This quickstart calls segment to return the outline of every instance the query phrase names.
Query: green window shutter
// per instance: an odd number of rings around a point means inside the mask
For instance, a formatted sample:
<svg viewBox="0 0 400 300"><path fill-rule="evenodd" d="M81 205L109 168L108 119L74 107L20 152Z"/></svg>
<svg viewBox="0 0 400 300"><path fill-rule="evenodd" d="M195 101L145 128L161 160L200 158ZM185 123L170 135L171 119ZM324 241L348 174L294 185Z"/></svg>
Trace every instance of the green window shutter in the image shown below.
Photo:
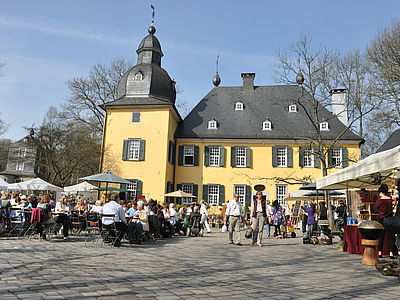
<svg viewBox="0 0 400 300"><path fill-rule="evenodd" d="M312 155L314 156L314 167L316 168L320 168L320 156L317 154L318 152L318 149L317 148L313 148L313 153L316 153L316 154Z"/></svg>
<svg viewBox="0 0 400 300"><path fill-rule="evenodd" d="M328 151L328 168L332 168L333 167L332 154L332 149L334 148L330 148Z"/></svg>
<svg viewBox="0 0 400 300"><path fill-rule="evenodd" d="M184 147L185 146L181 145L179 146L178 163L179 166L183 166L183 159Z"/></svg>
<svg viewBox="0 0 400 300"><path fill-rule="evenodd" d="M172 164L175 164L176 158L176 146L174 142L172 142Z"/></svg>
<svg viewBox="0 0 400 300"><path fill-rule="evenodd" d="M246 158L246 167L249 168L251 167L251 151L250 147L246 146L245 148Z"/></svg>
<svg viewBox="0 0 400 300"><path fill-rule="evenodd" d="M193 184L193 194L194 196L198 196L198 185L197 184Z"/></svg>
<svg viewBox="0 0 400 300"><path fill-rule="evenodd" d="M288 146L286 147L287 151L287 167L293 167L293 148L290 146Z"/></svg>
<svg viewBox="0 0 400 300"><path fill-rule="evenodd" d="M182 184L177 184L177 190L182 190Z"/></svg>
<svg viewBox="0 0 400 300"><path fill-rule="evenodd" d="M136 180L136 194L137 196L141 196L142 194L142 181L138 180Z"/></svg>
<svg viewBox="0 0 400 300"><path fill-rule="evenodd" d="M209 151L210 153L210 148L209 146L205 146L204 159L204 164L205 166L209 166L210 162L210 156Z"/></svg>
<svg viewBox="0 0 400 300"><path fill-rule="evenodd" d="M224 185L219 185L219 199L218 203L220 206L224 204L223 203L225 202L225 189Z"/></svg>
<svg viewBox="0 0 400 300"><path fill-rule="evenodd" d="M173 191L173 186L172 182L168 181L167 184L167 188L166 192L169 193ZM167 203L172 203L173 201L173 197L167 197Z"/></svg>
<svg viewBox="0 0 400 300"><path fill-rule="evenodd" d="M341 147L342 155L342 167L344 168L348 166L349 165L348 162L349 158L348 157L348 149L345 147Z"/></svg>
<svg viewBox="0 0 400 300"><path fill-rule="evenodd" d="M199 164L199 146L194 146L194 166L198 166Z"/></svg>
<svg viewBox="0 0 400 300"><path fill-rule="evenodd" d="M202 195L202 199L206 201L207 203L208 201L208 185L204 185L204 183L202 187L203 190Z"/></svg>
<svg viewBox="0 0 400 300"><path fill-rule="evenodd" d="M171 141L169 141L168 154L168 162L172 164L173 162L173 142Z"/></svg>
<svg viewBox="0 0 400 300"><path fill-rule="evenodd" d="M140 161L144 161L145 153L145 140L140 140L140 144L139 159Z"/></svg>
<svg viewBox="0 0 400 300"><path fill-rule="evenodd" d="M251 193L251 186L247 185L246 184L245 193L245 205L246 205L250 207L251 203L252 194Z"/></svg>
<svg viewBox="0 0 400 300"><path fill-rule="evenodd" d="M304 167L304 153L306 150L306 148L304 147L299 147L299 165L300 167Z"/></svg>
<svg viewBox="0 0 400 300"><path fill-rule="evenodd" d="M273 167L277 167L277 150L278 146L272 146L272 165Z"/></svg>
<svg viewBox="0 0 400 300"><path fill-rule="evenodd" d="M123 149L122 156L122 160L128 160L128 154L129 144L129 140L124 140L123 143Z"/></svg>
<svg viewBox="0 0 400 300"><path fill-rule="evenodd" d="M232 167L236 167L236 146L232 146L231 149L231 165Z"/></svg>
<svg viewBox="0 0 400 300"><path fill-rule="evenodd" d="M220 150L219 165L220 167L224 167L225 163L225 147L221 146L219 146Z"/></svg>

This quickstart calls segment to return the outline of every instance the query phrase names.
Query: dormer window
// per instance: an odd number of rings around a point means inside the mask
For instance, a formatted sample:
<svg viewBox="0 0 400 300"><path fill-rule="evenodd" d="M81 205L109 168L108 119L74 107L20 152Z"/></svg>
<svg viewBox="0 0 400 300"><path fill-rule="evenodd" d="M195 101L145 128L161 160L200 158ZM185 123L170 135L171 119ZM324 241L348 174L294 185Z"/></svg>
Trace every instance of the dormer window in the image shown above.
<svg viewBox="0 0 400 300"><path fill-rule="evenodd" d="M208 129L217 129L217 121L214 119L212 119L208 121Z"/></svg>
<svg viewBox="0 0 400 300"><path fill-rule="evenodd" d="M293 105L289 105L289 112L297 112L297 105L295 104L291 104Z"/></svg>
<svg viewBox="0 0 400 300"><path fill-rule="evenodd" d="M143 73L139 71L139 72L136 73L134 77L135 82L136 81L140 81L143 80Z"/></svg>
<svg viewBox="0 0 400 300"><path fill-rule="evenodd" d="M264 121L263 122L262 130L272 130L272 124L270 120L267 119Z"/></svg>
<svg viewBox="0 0 400 300"><path fill-rule="evenodd" d="M235 104L235 111L239 111L244 110L244 106L243 102L239 101L238 100Z"/></svg>
<svg viewBox="0 0 400 300"><path fill-rule="evenodd" d="M329 131L329 126L328 122L324 121L325 122L321 122L320 125L320 131Z"/></svg>

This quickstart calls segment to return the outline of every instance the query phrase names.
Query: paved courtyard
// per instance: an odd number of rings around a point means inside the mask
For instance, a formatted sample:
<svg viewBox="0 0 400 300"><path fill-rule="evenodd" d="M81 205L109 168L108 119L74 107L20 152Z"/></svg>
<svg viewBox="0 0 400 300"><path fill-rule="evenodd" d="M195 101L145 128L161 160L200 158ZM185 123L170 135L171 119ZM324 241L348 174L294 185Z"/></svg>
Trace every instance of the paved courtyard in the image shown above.
<svg viewBox="0 0 400 300"><path fill-rule="evenodd" d="M339 252L336 246L324 246L302 245L301 238L276 240L266 239L264 248L256 247L228 245L226 234L216 232L202 238L176 238L145 245L117 248L85 246L82 238L73 238L69 241L8 240L0 239L0 299L80 299L84 298L121 299L205 299L214 297L224 299L232 298L241 299L261 298L278 299L322 299L326 298L345 299L400 299L400 284L396 277L384 277L373 268L360 265L360 256Z"/></svg>

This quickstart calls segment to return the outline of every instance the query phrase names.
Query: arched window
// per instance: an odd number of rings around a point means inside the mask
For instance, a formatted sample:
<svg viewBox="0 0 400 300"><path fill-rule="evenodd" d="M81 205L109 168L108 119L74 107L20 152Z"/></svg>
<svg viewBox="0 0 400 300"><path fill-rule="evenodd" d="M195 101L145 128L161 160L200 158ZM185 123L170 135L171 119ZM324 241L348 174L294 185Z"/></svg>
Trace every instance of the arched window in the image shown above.
<svg viewBox="0 0 400 300"><path fill-rule="evenodd" d="M135 81L139 81L143 80L143 73L140 71L139 71L135 74L134 79Z"/></svg>
<svg viewBox="0 0 400 300"><path fill-rule="evenodd" d="M244 106L243 102L239 101L238 100L235 104L235 111L244 110Z"/></svg>
<svg viewBox="0 0 400 300"><path fill-rule="evenodd" d="M262 130L272 130L272 124L270 120L267 119L264 121L263 122Z"/></svg>
<svg viewBox="0 0 400 300"><path fill-rule="evenodd" d="M293 105L289 105L289 112L297 112L297 105L295 104L291 104Z"/></svg>
<svg viewBox="0 0 400 300"><path fill-rule="evenodd" d="M329 126L328 122L324 121L320 123L320 131L329 131Z"/></svg>
<svg viewBox="0 0 400 300"><path fill-rule="evenodd" d="M217 129L217 122L216 120L212 118L212 119L208 121L208 129Z"/></svg>

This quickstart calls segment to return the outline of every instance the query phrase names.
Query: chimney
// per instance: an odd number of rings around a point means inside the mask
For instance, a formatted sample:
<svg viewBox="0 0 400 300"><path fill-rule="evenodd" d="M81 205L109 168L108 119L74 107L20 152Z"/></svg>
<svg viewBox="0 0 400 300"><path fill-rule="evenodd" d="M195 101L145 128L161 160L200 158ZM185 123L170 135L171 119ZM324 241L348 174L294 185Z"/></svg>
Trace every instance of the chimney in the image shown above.
<svg viewBox="0 0 400 300"><path fill-rule="evenodd" d="M241 73L241 77L243 78L243 91L253 91L254 89L254 81L255 73Z"/></svg>
<svg viewBox="0 0 400 300"><path fill-rule="evenodd" d="M347 88L343 87L339 87L334 89L333 89L329 92L332 96L332 110L333 114L337 116L340 121L346 126L348 126L348 112L347 107L346 94Z"/></svg>

